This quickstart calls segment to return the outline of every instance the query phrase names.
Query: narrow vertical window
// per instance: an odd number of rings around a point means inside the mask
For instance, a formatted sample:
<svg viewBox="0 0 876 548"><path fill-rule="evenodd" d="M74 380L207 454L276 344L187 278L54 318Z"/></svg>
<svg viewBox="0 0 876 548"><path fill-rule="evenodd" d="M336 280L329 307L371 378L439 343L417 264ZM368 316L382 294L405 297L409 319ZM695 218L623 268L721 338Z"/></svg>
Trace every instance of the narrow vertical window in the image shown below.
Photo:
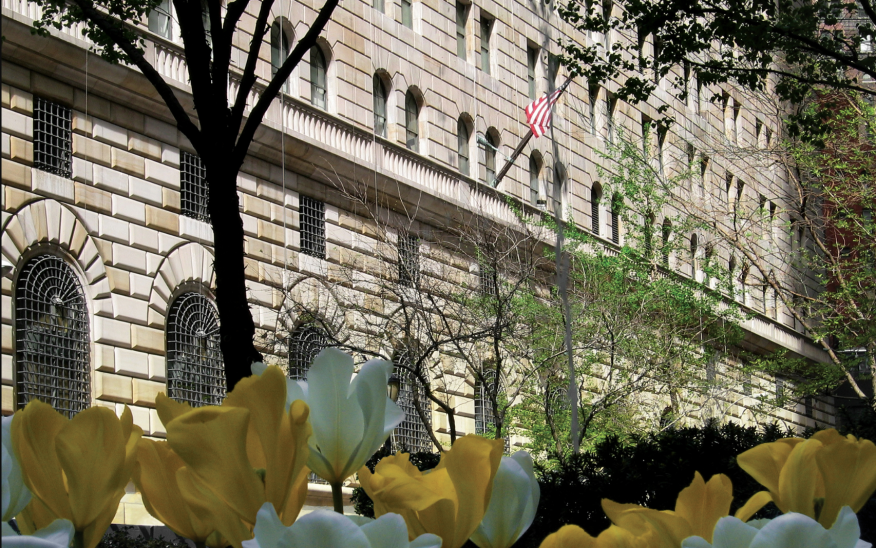
<svg viewBox="0 0 876 548"><path fill-rule="evenodd" d="M401 0L402 19L402 23L405 27L413 29L412 0Z"/></svg>
<svg viewBox="0 0 876 548"><path fill-rule="evenodd" d="M91 402L88 310L82 288L72 268L59 257L52 255L39 255L26 262L18 279L15 297L15 337L16 397L18 409L22 409L34 398L50 405L57 411L69 417L89 407Z"/></svg>
<svg viewBox="0 0 876 548"><path fill-rule="evenodd" d="M595 84L591 84L589 90L589 120L590 132L593 136L597 134L597 108L599 89Z"/></svg>
<svg viewBox="0 0 876 548"><path fill-rule="evenodd" d="M329 346L328 342L329 338L325 330L320 326L313 324L306 324L301 326L289 337L288 347L288 377L294 380L306 380L308 371L313 361L320 352Z"/></svg>
<svg viewBox="0 0 876 548"><path fill-rule="evenodd" d="M537 160L534 156L530 156L529 163L530 185L530 203L533 205L538 205L540 192L539 175L540 167Z"/></svg>
<svg viewBox="0 0 876 548"><path fill-rule="evenodd" d="M34 142L33 161L37 169L69 178L72 174L72 109L35 96L34 101L33 136Z"/></svg>
<svg viewBox="0 0 876 548"><path fill-rule="evenodd" d="M653 216L649 215L645 218L644 229L644 245L645 257L649 260L651 259L653 252L653 243L654 221Z"/></svg>
<svg viewBox="0 0 876 548"><path fill-rule="evenodd" d="M373 0L373 8L379 12L381 13L385 13L385 1L383 0Z"/></svg>
<svg viewBox="0 0 876 548"><path fill-rule="evenodd" d="M527 45L527 71L529 98L532 100L536 99L537 91L536 70L539 53L537 47Z"/></svg>
<svg viewBox="0 0 876 548"><path fill-rule="evenodd" d="M205 168L199 156L183 151L180 155L181 214L205 222L209 222L208 199L208 188Z"/></svg>
<svg viewBox="0 0 876 548"><path fill-rule="evenodd" d="M457 130L458 138L458 156L459 170L461 174L468 176L470 175L470 164L469 151L470 133L466 122L462 116L458 120Z"/></svg>
<svg viewBox="0 0 876 548"><path fill-rule="evenodd" d="M457 56L462 59L467 59L467 49L466 32L468 13L468 5L464 4L461 2L457 1L456 6L456 27L457 49Z"/></svg>
<svg viewBox="0 0 876 548"><path fill-rule="evenodd" d="M288 57L290 49L290 42L279 21L275 21L271 28L271 58L272 78L276 75L279 70ZM283 84L281 90L285 93L290 93L290 84L288 79Z"/></svg>
<svg viewBox="0 0 876 548"><path fill-rule="evenodd" d="M611 30L610 25L613 8L613 0L603 0L602 8L603 10L603 18L607 27L604 33L604 44L607 54L611 49Z"/></svg>
<svg viewBox="0 0 876 548"><path fill-rule="evenodd" d="M612 230L611 234L612 242L616 244L620 244L620 219L619 215L621 207L622 200L619 195L615 195L612 197L611 208L611 216Z"/></svg>
<svg viewBox="0 0 876 548"><path fill-rule="evenodd" d="M320 109L325 110L327 106L327 90L326 73L327 65L325 56L319 46L313 46L310 51L311 79L311 101L312 105Z"/></svg>
<svg viewBox="0 0 876 548"><path fill-rule="evenodd" d="M698 245L698 236L695 234L693 234L690 239L690 258L691 270L690 275L695 281L699 281L699 268Z"/></svg>
<svg viewBox="0 0 876 548"><path fill-rule="evenodd" d="M496 152L498 148L498 143L496 138L494 138L490 131L486 136L487 144L485 147L485 162L486 174L485 181L487 185L494 187L496 175Z"/></svg>
<svg viewBox="0 0 876 548"><path fill-rule="evenodd" d="M431 427L431 404L426 394L426 390L410 370L414 366L407 351L400 351L393 357L393 361L396 365L396 373L400 379L400 383L397 403L404 413L405 418L395 429L391 439L394 450L412 453L417 452L429 452L433 450L429 431ZM425 423L417 409L418 404L426 419Z"/></svg>
<svg viewBox="0 0 876 548"><path fill-rule="evenodd" d="M593 234L598 236L600 233L600 204L602 197L601 189L598 185L594 185L591 191L591 214L592 224L591 229Z"/></svg>
<svg viewBox="0 0 876 548"><path fill-rule="evenodd" d="M381 78L378 74L374 74L373 79L373 98L374 120L374 131L378 136L386 138L387 134L387 91Z"/></svg>
<svg viewBox="0 0 876 548"><path fill-rule="evenodd" d="M615 113L617 104L617 100L606 91L606 123L607 139L610 144L615 144Z"/></svg>
<svg viewBox="0 0 876 548"><path fill-rule="evenodd" d="M174 301L168 314L166 340L167 348L167 374L168 396L178 401L188 403L194 407L206 405L220 405L226 394L226 385L225 374L220 347L219 320L217 310L206 297L196 292L185 292Z"/></svg>
<svg viewBox="0 0 876 548"><path fill-rule="evenodd" d="M300 222L300 244L301 252L321 259L326 258L325 221L325 216L324 203L320 201L301 195L300 200L299 214Z"/></svg>
<svg viewBox="0 0 876 548"><path fill-rule="evenodd" d="M149 12L148 19L148 27L150 31L159 35L168 40L173 40L172 31L171 4L171 0L160 0L157 6Z"/></svg>
<svg viewBox="0 0 876 548"><path fill-rule="evenodd" d="M490 265L485 261L479 261L479 281L481 293L486 296L496 297L498 294L498 287L497 272L494 266Z"/></svg>
<svg viewBox="0 0 876 548"><path fill-rule="evenodd" d="M661 260L662 264L665 268L669 268L670 250L670 241L672 229L671 221L669 219L665 219L662 226L661 241Z"/></svg>
<svg viewBox="0 0 876 548"><path fill-rule="evenodd" d="M490 44L493 20L486 16L486 14L482 13L481 18L481 70L487 74L490 74Z"/></svg>
<svg viewBox="0 0 876 548"><path fill-rule="evenodd" d="M419 245L420 241L418 237L410 235L400 235L398 242L398 269L399 283L404 286L410 287L414 287L418 284L420 273Z"/></svg>
<svg viewBox="0 0 876 548"><path fill-rule="evenodd" d="M417 152L419 151L419 106L415 97L412 91L408 90L405 99L406 144L408 149Z"/></svg>

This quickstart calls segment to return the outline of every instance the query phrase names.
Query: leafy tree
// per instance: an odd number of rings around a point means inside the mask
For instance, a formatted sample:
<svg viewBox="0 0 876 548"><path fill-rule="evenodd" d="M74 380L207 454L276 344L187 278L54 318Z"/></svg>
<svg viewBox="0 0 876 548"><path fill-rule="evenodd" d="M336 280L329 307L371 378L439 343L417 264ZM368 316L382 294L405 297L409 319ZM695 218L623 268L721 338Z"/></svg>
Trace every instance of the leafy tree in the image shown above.
<svg viewBox="0 0 876 548"><path fill-rule="evenodd" d="M863 94L876 95L876 89L859 83L860 75L876 80L876 57L872 44L876 33L876 4L871 0L816 0L804 2L789 0L625 0L615 8L613 0L591 1L570 0L560 11L561 16L579 30L598 38L585 45L566 40L564 62L574 75L583 75L592 83L621 82L614 92L619 99L633 103L648 100L664 78L681 99L700 99L700 90L726 83L736 84L752 90L775 92L780 99L800 103L815 88L855 90ZM797 112L795 129L816 127L821 119L809 116L818 112ZM664 103L658 110L665 113L669 107Z"/></svg>
<svg viewBox="0 0 876 548"><path fill-rule="evenodd" d="M204 164L208 186L208 210L214 233L215 265L221 346L229 390L249 372L249 363L262 359L253 342L255 328L247 300L244 272L244 236L237 191L237 176L263 117L294 69L316 41L340 0L327 0L308 28L247 113L247 101L256 84L260 49L270 29L270 18L276 0L233 0L225 4L219 0L172 0L181 33L193 96L194 112L187 111L174 91L144 56L144 40L132 22L141 21L160 5L160 0L35 0L42 8L42 18L34 23L35 30L46 37L51 27L60 28L84 22L84 33L104 59L114 63L123 62L135 66L156 90L166 105L180 130L189 140ZM233 67L242 71L236 96L229 97L229 79L236 33L241 19L255 15L251 40L243 67Z"/></svg>

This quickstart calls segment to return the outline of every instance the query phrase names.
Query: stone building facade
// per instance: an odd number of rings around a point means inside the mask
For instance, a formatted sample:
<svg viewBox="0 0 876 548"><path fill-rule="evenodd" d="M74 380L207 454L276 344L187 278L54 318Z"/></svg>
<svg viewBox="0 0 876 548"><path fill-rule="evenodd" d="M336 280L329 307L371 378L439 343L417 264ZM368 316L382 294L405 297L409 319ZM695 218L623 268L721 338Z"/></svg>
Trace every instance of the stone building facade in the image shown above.
<svg viewBox="0 0 876 548"><path fill-rule="evenodd" d="M344 270L376 271L377 229L341 189L350 184L375 188L395 212L418 210L410 229L419 236L417 259L444 269L446 279L477 284L477 267L441 248L434 237L447 224L474 215L509 224L517 221L506 199L531 215L559 200L566 217L598 234L606 249L614 249L625 237L596 168L612 169L598 154L620 129L635 138L665 104L679 122L659 143L659 155L666 170L680 169L695 142L700 151L714 149L703 175L704 201L732 192L750 197L780 195L784 174L720 150L765 144L781 131L776 117L737 89L724 90L724 104L711 103L696 84L686 105L661 86L650 103L633 107L613 100L611 90L574 82L556 108L552 135L532 141L496 189L489 182L527 131L523 107L565 79L555 60L558 38L571 32L549 4L504 0L468 4L437 0L353 0L338 7L318 46L292 74L282 98L273 104L238 178L249 293L257 328L310 350L320 345L320 329L355 327L356 316L339 312L343 299L379 309L366 281L337 292ZM156 93L136 70L103 62L74 28L43 38L30 35L29 27L39 8L25 0L3 0L2 101L2 413L11 413L30 397L44 397L70 412L95 404L119 410L126 403L147 436L165 435L153 405L158 391L199 402L215 402L223 395L216 341L211 227L204 221L202 176L195 151L176 127ZM824 358L776 302L743 290L737 295L757 313L745 325L749 350L784 348L816 361ZM168 1L161 14L141 23L148 58L190 109L186 65ZM320 5L309 0L276 1L271 44L264 44L259 74L269 78L272 65L304 31ZM767 416L796 427L833 424L833 401L826 397L768 411ZM445 375L456 379L452 405L460 410L459 433L477 432L479 418L475 388L465 371L451 368ZM724 396L720 417L751 421L745 410L757 403L757 391L781 390L781 379L763 377ZM144 524L150 520L132 493L116 520ZM672 256L670 267L687 276L702 277L694 261ZM765 245L792 246L781 217ZM297 315L296 302L321 311L323 326ZM254 17L243 17L236 44L248 45ZM440 440L448 440L446 420L435 410L431 418ZM730 375L737 365L729 357L717 373ZM578 37L608 43L624 36ZM282 352L268 359L294 366ZM232 61L240 67L244 50L236 49ZM196 371L197 382L177 374ZM730 251L716 250L717 255L730 261Z"/></svg>

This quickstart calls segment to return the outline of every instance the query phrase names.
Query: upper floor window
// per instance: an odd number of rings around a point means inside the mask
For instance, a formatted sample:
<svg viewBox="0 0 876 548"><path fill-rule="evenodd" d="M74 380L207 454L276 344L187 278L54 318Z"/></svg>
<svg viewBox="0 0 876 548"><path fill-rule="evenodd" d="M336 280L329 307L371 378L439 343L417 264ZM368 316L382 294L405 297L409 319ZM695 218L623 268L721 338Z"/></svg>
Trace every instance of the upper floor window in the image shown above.
<svg viewBox="0 0 876 548"><path fill-rule="evenodd" d="M271 28L271 56L272 78L274 77L288 57L291 48L290 41L285 30L283 29L280 20L274 22ZM290 84L288 79L283 84L281 90L285 93L290 93Z"/></svg>
<svg viewBox="0 0 876 548"><path fill-rule="evenodd" d="M88 311L81 285L72 268L62 259L53 255L39 255L26 262L18 279L15 297L15 336L16 398L19 409L23 409L30 400L37 399L52 406L55 410L69 417L89 407L91 402Z"/></svg>
<svg viewBox="0 0 876 548"><path fill-rule="evenodd" d="M612 96L611 94L606 91L606 97L605 101L606 105L606 125L607 139L608 143L613 144L615 143L616 126L615 115L617 104L617 99Z"/></svg>
<svg viewBox="0 0 876 548"><path fill-rule="evenodd" d="M381 13L385 13L385 4L384 0L373 0L373 8Z"/></svg>
<svg viewBox="0 0 876 548"><path fill-rule="evenodd" d="M329 336L322 327L311 323L300 326L289 338L289 350L288 377L294 380L306 380L308 371L313 361L322 350L328 347Z"/></svg>
<svg viewBox="0 0 876 548"><path fill-rule="evenodd" d="M593 136L597 134L597 105L599 92L599 88L594 84L589 87L589 103L588 107L589 127L590 132Z"/></svg>
<svg viewBox="0 0 876 548"><path fill-rule="evenodd" d="M481 16L481 68L486 74L490 74L490 66L491 62L490 55L490 42L494 20L482 11Z"/></svg>
<svg viewBox="0 0 876 548"><path fill-rule="evenodd" d="M374 131L377 135L385 138L387 135L387 91L382 79L376 72L373 77L373 98L374 120Z"/></svg>
<svg viewBox="0 0 876 548"><path fill-rule="evenodd" d="M171 0L160 0L157 6L149 12L148 19L148 27L150 31L169 40L173 40L172 25L172 15Z"/></svg>
<svg viewBox="0 0 876 548"><path fill-rule="evenodd" d="M180 156L181 211L182 215L204 221L209 223L208 198L208 188L205 169L199 156L183 151Z"/></svg>
<svg viewBox="0 0 876 548"><path fill-rule="evenodd" d="M603 18L606 23L610 23L614 5L612 0L603 0L602 6L603 12ZM611 50L611 30L607 29L603 36L604 40L604 44L607 52Z"/></svg>
<svg viewBox="0 0 876 548"><path fill-rule="evenodd" d="M613 243L618 244L620 243L620 213L622 206L622 199L617 193L612 197L611 206L611 210L610 214L611 218L611 238Z"/></svg>
<svg viewBox="0 0 876 548"><path fill-rule="evenodd" d="M419 245L420 241L418 237L411 235L400 235L398 241L398 269L399 283L404 286L413 287L417 285L419 281L420 273Z"/></svg>
<svg viewBox="0 0 876 548"><path fill-rule="evenodd" d="M458 158L459 170L461 174L468 176L470 175L470 163L469 150L470 144L470 133L467 121L461 116L459 117L457 126L458 144Z"/></svg>
<svg viewBox="0 0 876 548"><path fill-rule="evenodd" d="M186 402L195 407L206 405L220 405L226 396L226 381L220 346L219 320L217 311L210 301L202 294L195 292L185 292L176 299L170 309L166 326L168 396L178 401Z"/></svg>
<svg viewBox="0 0 876 548"><path fill-rule="evenodd" d="M661 234L661 260L662 264L665 268L669 268L670 250L670 241L672 230L672 225L670 219L664 219Z"/></svg>
<svg viewBox="0 0 876 548"><path fill-rule="evenodd" d="M469 5L457 1L456 6L456 28L457 50L457 56L462 59L467 59L467 42L466 31L469 9Z"/></svg>
<svg viewBox="0 0 876 548"><path fill-rule="evenodd" d="M319 46L313 46L310 51L311 85L311 102L313 106L325 110L327 107L327 85L326 74L327 66L326 59L324 54Z"/></svg>
<svg viewBox="0 0 876 548"><path fill-rule="evenodd" d="M72 109L35 96L34 101L33 135L34 141L33 159L35 168L45 171L69 178L72 174Z"/></svg>
<svg viewBox="0 0 876 548"><path fill-rule="evenodd" d="M496 154L499 144L498 138L494 134L495 130L491 128L492 131L488 131L486 135L485 156L485 183L490 186L495 186L496 172Z"/></svg>
<svg viewBox="0 0 876 548"><path fill-rule="evenodd" d="M529 96L530 99L535 100L537 95L537 87L536 72L539 55L539 48L528 44L527 49L527 72Z"/></svg>
<svg viewBox="0 0 876 548"><path fill-rule="evenodd" d="M602 191L601 186L596 182L591 189L591 218L592 222L591 229L593 234L598 235L600 234L600 205L602 198Z"/></svg>
<svg viewBox="0 0 876 548"><path fill-rule="evenodd" d="M301 252L321 259L326 258L325 221L325 207L323 202L304 196L300 196L299 218L300 220L300 244Z"/></svg>
<svg viewBox="0 0 876 548"><path fill-rule="evenodd" d="M401 0L402 23L404 26L413 29L413 11L412 0Z"/></svg>
<svg viewBox="0 0 876 548"><path fill-rule="evenodd" d="M540 191L540 183L539 176L541 169L541 167L537 159L534 154L530 156L529 163L530 189L530 203L535 206L539 205Z"/></svg>
<svg viewBox="0 0 876 548"><path fill-rule="evenodd" d="M419 151L419 105L413 91L408 90L405 97L405 114L406 136L406 145L408 149L417 152Z"/></svg>

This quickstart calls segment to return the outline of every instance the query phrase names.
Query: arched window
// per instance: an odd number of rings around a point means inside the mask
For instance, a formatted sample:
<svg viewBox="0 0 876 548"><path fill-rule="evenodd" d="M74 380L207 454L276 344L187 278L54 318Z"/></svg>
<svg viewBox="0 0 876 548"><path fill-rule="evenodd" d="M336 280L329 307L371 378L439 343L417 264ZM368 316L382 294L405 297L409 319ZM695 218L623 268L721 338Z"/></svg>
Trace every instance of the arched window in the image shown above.
<svg viewBox="0 0 876 548"><path fill-rule="evenodd" d="M670 247L670 241L672 229L672 225L670 219L665 219L662 226L661 257L663 266L667 268L669 267Z"/></svg>
<svg viewBox="0 0 876 548"><path fill-rule="evenodd" d="M643 244L645 256L649 261L651 259L653 252L653 243L654 221L653 215L649 214L645 217L644 225Z"/></svg>
<svg viewBox="0 0 876 548"><path fill-rule="evenodd" d="M323 328L314 324L306 324L299 327L289 338L289 351L288 376L294 380L306 380L307 372L316 356L325 348L329 346L329 336Z"/></svg>
<svg viewBox="0 0 876 548"><path fill-rule="evenodd" d="M286 32L282 27L280 20L274 22L271 28L271 56L272 78L274 77L288 57L291 48L289 39ZM288 78L283 84L281 90L285 93L290 93L290 83Z"/></svg>
<svg viewBox="0 0 876 548"><path fill-rule="evenodd" d="M319 46L313 46L310 51L311 85L311 101L313 106L325 110L327 106L327 87L326 74L327 66L326 59L324 54Z"/></svg>
<svg viewBox="0 0 876 548"><path fill-rule="evenodd" d="M485 166L486 172L485 183L490 186L495 186L496 172L496 154L499 144L499 140L495 135L495 130L491 128L491 131L488 131L486 135L487 144L485 147Z"/></svg>
<svg viewBox="0 0 876 548"><path fill-rule="evenodd" d="M730 256L728 263L728 274L730 281L730 290L731 298L736 299L738 293L737 288L738 283L737 266L735 256Z"/></svg>
<svg viewBox="0 0 876 548"><path fill-rule="evenodd" d="M405 97L405 115L406 137L406 145L408 149L417 152L419 151L419 106L413 92L408 90Z"/></svg>
<svg viewBox="0 0 876 548"><path fill-rule="evenodd" d="M699 260L698 237L695 233L690 238L690 252L691 270L690 274L692 279L699 281Z"/></svg>
<svg viewBox="0 0 876 548"><path fill-rule="evenodd" d="M540 194L540 184L539 175L541 167L535 154L530 156L529 163L530 187L530 203L533 205L538 205Z"/></svg>
<svg viewBox="0 0 876 548"><path fill-rule="evenodd" d="M178 401L186 402L195 407L206 405L220 405L226 394L226 378L220 348L219 319L216 309L204 295L196 292L186 292L179 296L172 305L168 314L166 338L167 348L167 380L168 396Z"/></svg>
<svg viewBox="0 0 876 548"><path fill-rule="evenodd" d="M78 279L70 266L60 258L53 255L40 255L29 260L22 269L16 289L16 386L18 407L23 408L34 398L52 406L57 411L69 417L89 407L91 402L88 316L84 294Z"/></svg>
<svg viewBox="0 0 876 548"><path fill-rule="evenodd" d="M558 201L555 205L561 207L561 218L566 219L568 215L567 193L566 176L566 172L565 168L561 163L557 162L554 167L554 184L553 188L555 193L554 199Z"/></svg>
<svg viewBox="0 0 876 548"><path fill-rule="evenodd" d="M600 184L595 182L591 190L591 214L592 224L591 229L593 234L598 236L600 233L600 203L602 199L602 190Z"/></svg>
<svg viewBox="0 0 876 548"><path fill-rule="evenodd" d="M374 120L374 131L377 135L385 138L387 135L387 93L386 88L381 77L375 73L373 77L373 98Z"/></svg>
<svg viewBox="0 0 876 548"><path fill-rule="evenodd" d="M431 404L426 395L426 391L409 370L402 367L395 367L396 374L400 379L400 384L397 403L405 414L405 418L396 428L392 436L393 447L396 451L415 452L429 452L434 451L429 433L431 426ZM413 367L406 350L397 353L393 360L396 364L408 367ZM416 409L414 402L415 394L427 421L424 423Z"/></svg>
<svg viewBox="0 0 876 548"><path fill-rule="evenodd" d="M461 174L468 176L470 175L470 160L469 156L470 138L470 133L468 125L463 116L459 117L457 126L458 142L458 156L459 170Z"/></svg>
<svg viewBox="0 0 876 548"><path fill-rule="evenodd" d="M611 208L611 239L615 244L619 244L620 240L620 225L619 227L620 219L619 215L622 204L622 198L616 194L612 197Z"/></svg>

